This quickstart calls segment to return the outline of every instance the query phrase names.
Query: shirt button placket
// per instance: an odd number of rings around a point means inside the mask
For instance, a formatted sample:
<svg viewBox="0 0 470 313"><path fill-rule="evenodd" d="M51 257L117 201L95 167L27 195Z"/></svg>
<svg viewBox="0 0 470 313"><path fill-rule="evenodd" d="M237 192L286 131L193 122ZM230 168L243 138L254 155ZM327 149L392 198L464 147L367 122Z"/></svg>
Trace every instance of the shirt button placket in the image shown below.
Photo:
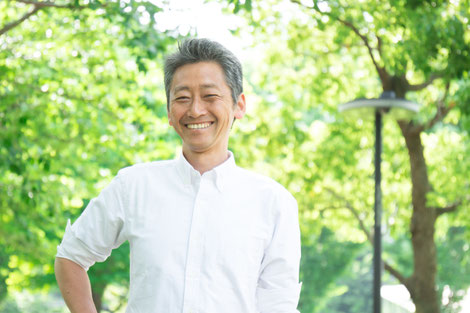
<svg viewBox="0 0 470 313"><path fill-rule="evenodd" d="M205 198L205 184L203 179L201 179L199 190L195 199L192 217L188 248L185 275L184 304L183 313L198 313L197 309L199 305L200 298L199 294L200 288L200 277L202 262L203 240L204 232L203 232L205 225L204 226Z"/></svg>

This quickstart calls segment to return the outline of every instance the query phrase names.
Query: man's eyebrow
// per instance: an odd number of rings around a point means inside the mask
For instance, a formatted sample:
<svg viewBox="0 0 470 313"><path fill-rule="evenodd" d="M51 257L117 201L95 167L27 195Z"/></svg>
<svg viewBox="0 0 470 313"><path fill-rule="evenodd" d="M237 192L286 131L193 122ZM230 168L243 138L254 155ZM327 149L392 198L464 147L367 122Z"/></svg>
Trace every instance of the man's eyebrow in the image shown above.
<svg viewBox="0 0 470 313"><path fill-rule="evenodd" d="M199 87L202 89L214 88L218 89L218 86L215 84L204 84Z"/></svg>
<svg viewBox="0 0 470 313"><path fill-rule="evenodd" d="M174 91L175 93L183 90L189 90L189 87L187 86L179 86L175 87Z"/></svg>

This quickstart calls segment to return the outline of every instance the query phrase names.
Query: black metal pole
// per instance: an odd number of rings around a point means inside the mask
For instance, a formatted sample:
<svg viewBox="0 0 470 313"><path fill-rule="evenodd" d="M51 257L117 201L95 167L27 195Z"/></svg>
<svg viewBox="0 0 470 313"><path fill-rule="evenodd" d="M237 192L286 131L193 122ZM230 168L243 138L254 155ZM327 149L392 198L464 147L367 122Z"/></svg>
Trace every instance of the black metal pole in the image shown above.
<svg viewBox="0 0 470 313"><path fill-rule="evenodd" d="M381 163L382 141L382 113L377 109L375 113L375 133L376 137L375 148L375 192L374 215L374 236L373 273L373 313L381 313L381 297L380 293L381 289L381 273L382 269L381 246L381 225L382 205L381 182Z"/></svg>

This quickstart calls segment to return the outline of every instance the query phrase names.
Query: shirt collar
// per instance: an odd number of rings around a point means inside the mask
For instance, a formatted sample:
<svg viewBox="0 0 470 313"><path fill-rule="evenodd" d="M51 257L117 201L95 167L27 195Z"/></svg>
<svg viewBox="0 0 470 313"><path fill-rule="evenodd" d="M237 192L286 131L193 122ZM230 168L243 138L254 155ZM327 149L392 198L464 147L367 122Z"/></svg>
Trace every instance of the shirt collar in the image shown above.
<svg viewBox="0 0 470 313"><path fill-rule="evenodd" d="M212 179L217 188L221 192L223 192L230 180L231 173L236 167L235 159L233 153L230 151L228 151L229 155L228 159L208 172L204 173L204 176L207 175ZM199 172L193 168L193 167L186 159L182 152L179 157L176 161L176 166L179 173L182 179L184 185L192 185L196 178L201 176Z"/></svg>

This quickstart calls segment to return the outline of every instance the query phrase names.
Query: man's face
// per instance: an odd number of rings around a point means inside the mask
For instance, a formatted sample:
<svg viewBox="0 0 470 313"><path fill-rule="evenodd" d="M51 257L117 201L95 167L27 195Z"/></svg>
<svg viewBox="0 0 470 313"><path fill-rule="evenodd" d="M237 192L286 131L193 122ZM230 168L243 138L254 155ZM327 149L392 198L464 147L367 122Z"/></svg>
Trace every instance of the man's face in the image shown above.
<svg viewBox="0 0 470 313"><path fill-rule="evenodd" d="M242 118L245 112L245 103L244 94L240 95L235 105L231 96L231 91L225 80L223 69L217 62L199 62L182 66L175 71L170 88L170 95L168 116L169 122L183 140L183 153L226 153L230 129L234 118Z"/></svg>

